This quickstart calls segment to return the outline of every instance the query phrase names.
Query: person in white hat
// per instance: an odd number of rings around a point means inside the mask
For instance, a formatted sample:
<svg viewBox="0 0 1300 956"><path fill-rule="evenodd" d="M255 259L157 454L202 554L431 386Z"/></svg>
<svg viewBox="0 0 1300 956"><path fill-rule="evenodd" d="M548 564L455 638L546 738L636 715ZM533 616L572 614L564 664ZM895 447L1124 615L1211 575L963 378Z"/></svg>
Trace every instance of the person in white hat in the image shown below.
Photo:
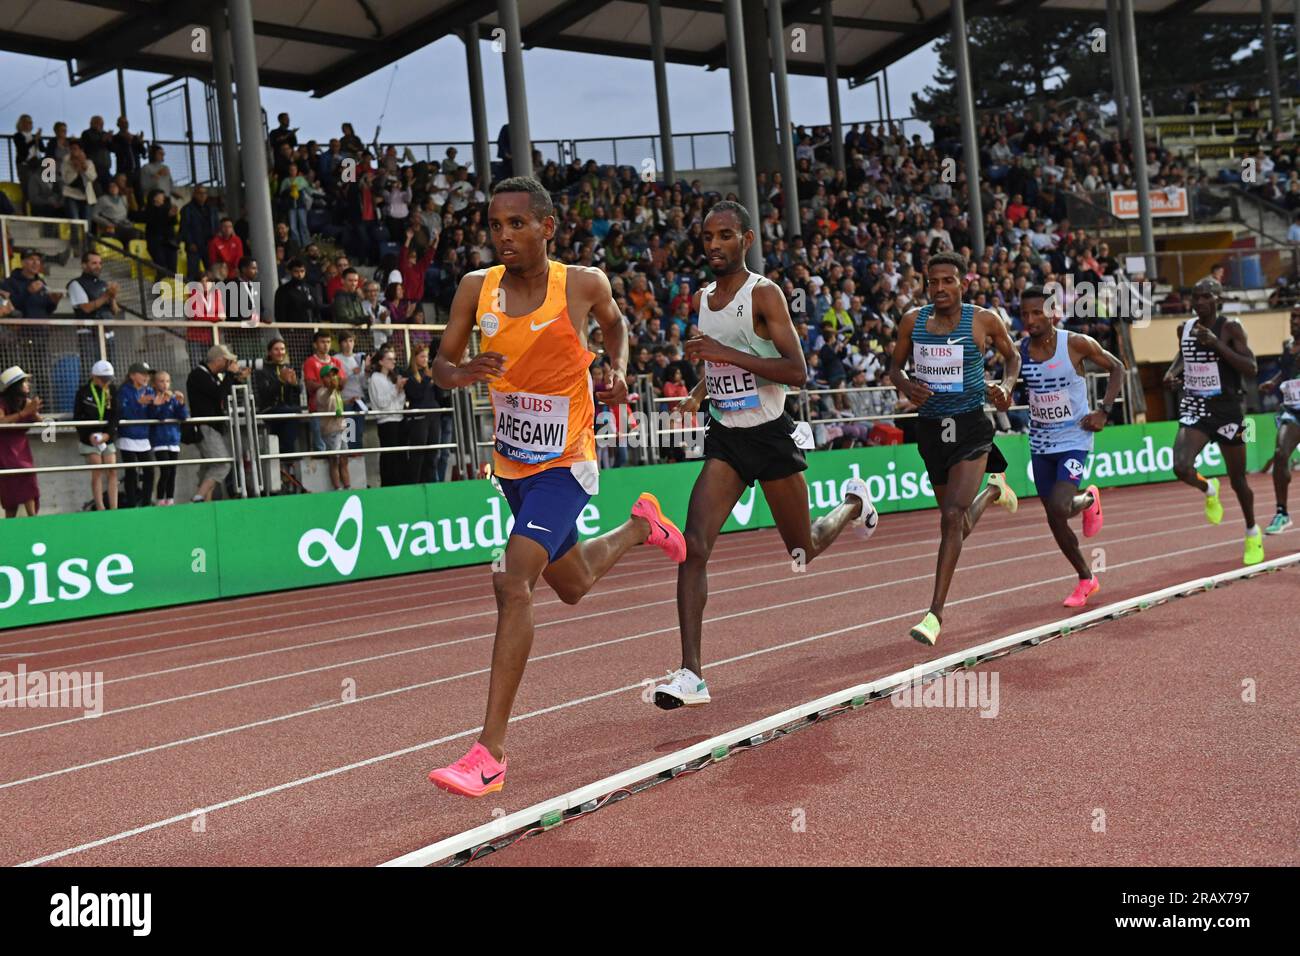
<svg viewBox="0 0 1300 956"><path fill-rule="evenodd" d="M41 398L31 397L29 376L17 365L0 372L0 423L5 425L39 421L39 413L42 403ZM36 473L29 474L0 476L0 503L6 518L15 517L21 507L31 517L39 512L39 491ZM26 430L21 428L0 428L0 470L34 468L34 462Z"/></svg>
<svg viewBox="0 0 1300 956"><path fill-rule="evenodd" d="M77 426L79 450L89 465L115 464L117 460L116 436L121 410L117 389L113 384L115 371L111 362L102 359L93 363L90 380L79 389L74 400L74 419L97 424ZM118 506L118 481L116 469L93 469L91 473L92 504L95 510L116 510Z"/></svg>

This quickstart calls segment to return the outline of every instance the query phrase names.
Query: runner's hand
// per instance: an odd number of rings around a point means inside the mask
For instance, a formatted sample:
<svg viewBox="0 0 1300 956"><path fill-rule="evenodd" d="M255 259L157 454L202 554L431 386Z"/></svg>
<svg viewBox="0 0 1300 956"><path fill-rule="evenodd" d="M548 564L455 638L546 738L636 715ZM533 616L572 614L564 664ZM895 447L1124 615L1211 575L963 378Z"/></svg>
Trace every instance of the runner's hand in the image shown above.
<svg viewBox="0 0 1300 956"><path fill-rule="evenodd" d="M923 405L934 394L932 389L923 382L911 378L900 391L913 404L917 406Z"/></svg>
<svg viewBox="0 0 1300 956"><path fill-rule="evenodd" d="M1198 325L1194 330L1194 334L1197 344L1205 348L1214 348L1219 339L1211 329Z"/></svg>
<svg viewBox="0 0 1300 956"><path fill-rule="evenodd" d="M727 361L729 349L725 346L710 336L699 333L696 327L697 334L687 339L684 346L686 358L693 363L703 360L717 363Z"/></svg>
<svg viewBox="0 0 1300 956"><path fill-rule="evenodd" d="M600 402L608 406L623 405L627 404L628 398L628 387L624 374L615 370L611 370L608 376L606 389L595 392Z"/></svg>
<svg viewBox="0 0 1300 956"><path fill-rule="evenodd" d="M692 414L698 411L701 403L697 400L693 394L689 394L679 402L671 413L681 415Z"/></svg>
<svg viewBox="0 0 1300 956"><path fill-rule="evenodd" d="M992 403L997 410L1004 412L1010 408L1011 402L1011 392L1002 383L989 383L986 387L986 396Z"/></svg>
<svg viewBox="0 0 1300 956"><path fill-rule="evenodd" d="M1259 392L1266 394L1270 394L1276 390L1276 383L1270 380L1259 383Z"/></svg>
<svg viewBox="0 0 1300 956"><path fill-rule="evenodd" d="M1108 422L1108 417L1102 409L1097 409L1084 416L1081 422L1081 426L1085 431L1094 432L1098 432L1102 430Z"/></svg>
<svg viewBox="0 0 1300 956"><path fill-rule="evenodd" d="M467 363L458 367L457 372L457 380L453 387L464 387L485 381L494 381L502 375L504 367L505 356L500 353L489 351L480 353Z"/></svg>

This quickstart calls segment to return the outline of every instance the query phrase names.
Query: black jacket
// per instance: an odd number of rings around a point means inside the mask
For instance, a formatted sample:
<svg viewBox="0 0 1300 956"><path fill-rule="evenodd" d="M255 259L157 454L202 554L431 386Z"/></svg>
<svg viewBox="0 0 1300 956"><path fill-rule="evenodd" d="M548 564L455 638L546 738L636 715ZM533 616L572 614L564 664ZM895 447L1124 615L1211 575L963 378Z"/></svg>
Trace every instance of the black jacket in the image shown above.
<svg viewBox="0 0 1300 956"><path fill-rule="evenodd" d="M253 386L256 409L260 412L267 412L278 406L301 407L301 384L289 385L280 379L277 366L267 364L253 372Z"/></svg>
<svg viewBox="0 0 1300 956"><path fill-rule="evenodd" d="M213 374L207 365L199 365L188 375L186 391L190 407L191 417L197 418L201 417L220 416L228 414L227 403L236 380L233 375L223 373L219 376ZM224 426L219 423L201 423L218 429L224 431Z"/></svg>
<svg viewBox="0 0 1300 956"><path fill-rule="evenodd" d="M275 322L280 323L313 323L317 321L317 310L321 305L316 286L305 279L301 281L291 280L277 288L275 299Z"/></svg>
<svg viewBox="0 0 1300 956"><path fill-rule="evenodd" d="M91 436L96 433L108 433L110 442L116 437L118 424L121 418L121 410L117 386L110 384L107 388L107 400L103 420L107 421L107 426L77 426L76 431L79 439L82 443L89 444ZM100 420L100 413L91 388L91 382L87 381L78 390L74 399L74 416L76 420L89 421Z"/></svg>

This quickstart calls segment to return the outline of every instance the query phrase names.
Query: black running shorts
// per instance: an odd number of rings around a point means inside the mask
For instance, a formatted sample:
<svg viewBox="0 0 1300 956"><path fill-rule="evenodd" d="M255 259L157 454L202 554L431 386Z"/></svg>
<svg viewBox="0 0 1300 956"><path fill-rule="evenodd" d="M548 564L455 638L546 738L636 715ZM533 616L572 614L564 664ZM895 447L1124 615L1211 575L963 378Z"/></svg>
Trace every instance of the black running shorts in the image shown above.
<svg viewBox="0 0 1300 956"><path fill-rule="evenodd" d="M983 409L936 418L917 418L917 446L933 486L946 486L950 468L957 463L987 455L985 473L1002 473L1009 467L1006 460L994 442L995 431L991 420Z"/></svg>
<svg viewBox="0 0 1300 956"><path fill-rule="evenodd" d="M704 457L724 461L736 471L749 487L757 481L774 481L805 470L807 465L803 451L797 446L794 438L795 422L789 414L783 413L780 417L756 426L731 429L710 415L706 420L704 447Z"/></svg>

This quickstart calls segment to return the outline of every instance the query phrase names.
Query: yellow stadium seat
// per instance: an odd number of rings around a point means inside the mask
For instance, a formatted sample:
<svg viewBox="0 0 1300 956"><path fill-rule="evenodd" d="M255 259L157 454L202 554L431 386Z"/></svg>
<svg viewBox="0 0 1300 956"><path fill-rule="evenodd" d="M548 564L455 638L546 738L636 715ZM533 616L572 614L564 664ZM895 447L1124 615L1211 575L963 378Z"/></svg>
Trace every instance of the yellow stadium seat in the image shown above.
<svg viewBox="0 0 1300 956"><path fill-rule="evenodd" d="M3 192L10 200L14 207L20 214L26 214L27 208L20 184L11 182L0 182L0 192Z"/></svg>

